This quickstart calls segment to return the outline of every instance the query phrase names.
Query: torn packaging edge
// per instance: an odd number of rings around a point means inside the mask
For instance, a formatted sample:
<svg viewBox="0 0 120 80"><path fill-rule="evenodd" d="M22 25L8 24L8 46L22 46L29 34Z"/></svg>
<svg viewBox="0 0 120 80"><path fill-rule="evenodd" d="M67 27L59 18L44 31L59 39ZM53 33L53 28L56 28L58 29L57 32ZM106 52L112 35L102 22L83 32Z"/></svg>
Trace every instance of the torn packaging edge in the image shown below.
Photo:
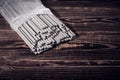
<svg viewBox="0 0 120 80"><path fill-rule="evenodd" d="M13 21L10 22L10 25L13 30L17 31L17 30L19 26L27 21L38 14L49 14L53 15L53 13L47 8L42 8L38 7L37 9L33 10L26 14L22 15L21 15L13 20Z"/></svg>

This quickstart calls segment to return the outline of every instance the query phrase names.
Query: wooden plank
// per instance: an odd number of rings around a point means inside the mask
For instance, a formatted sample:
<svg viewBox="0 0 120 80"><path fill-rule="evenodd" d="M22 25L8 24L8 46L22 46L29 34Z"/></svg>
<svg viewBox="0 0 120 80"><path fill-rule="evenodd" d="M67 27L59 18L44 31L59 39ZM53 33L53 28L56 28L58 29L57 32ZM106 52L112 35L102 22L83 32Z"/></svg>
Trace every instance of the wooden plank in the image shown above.
<svg viewBox="0 0 120 80"><path fill-rule="evenodd" d="M78 7L84 6L88 6L97 7L95 6L104 7L119 7L119 5L120 1L113 0L115 1L112 0L108 1L109 0L104 1L106 0L73 0L75 1L71 0L51 0L53 1L49 0L45 0L42 2L48 6L74 6L72 7L76 6L80 6ZM67 5L64 5L65 4Z"/></svg>
<svg viewBox="0 0 120 80"><path fill-rule="evenodd" d="M46 80L50 79L51 80L57 80L55 79L62 80L71 80L75 79L73 80L85 79L89 80L93 79L91 80L105 79L105 80L109 79L113 80L114 79L119 79L119 73L118 75L119 69L119 67L79 67L73 68L75 67L68 68L58 67L60 68L52 67L44 67L40 69L39 67L13 67L15 66L11 67L12 68L12 70L8 71L7 70L9 70L10 68L10 67L8 67L2 66L6 68L8 68L6 69L7 73L5 72L0 75L4 75L2 77L2 79L9 79L7 80L12 79L19 80L24 79L28 79L32 80L37 79Z"/></svg>
<svg viewBox="0 0 120 80"><path fill-rule="evenodd" d="M97 43L95 44L99 43L97 44L102 43L100 44L104 43L102 44L107 43L105 44L110 43L114 43L119 42L120 37L119 39L120 33L119 31L103 31L105 32L101 31L78 31L80 32L76 32L77 36L77 38L69 42L70 43L78 44L76 43L80 44L78 43L86 43L84 42L89 43ZM19 45L20 42L23 43L22 39L16 34L17 33L12 30L0 30L0 34L1 32L0 37L1 48L5 48L3 47L4 43L7 43L8 42L10 45L14 43L17 44L18 43ZM3 42L3 46L2 44ZM7 45L9 44L5 44Z"/></svg>
<svg viewBox="0 0 120 80"><path fill-rule="evenodd" d="M62 7L62 10L58 8L56 11L59 13L56 13L60 15L58 17L71 28L74 30L78 30L83 31L88 30L92 31L93 29L93 31L97 30L101 31L99 30L109 31L113 30L115 31L117 30L118 32L120 23L119 9L113 8L92 8L88 7L82 8L76 7L78 8L73 8L71 7L67 9L64 7ZM8 23L5 22L5 20L1 19L2 23L1 21L0 27L1 25L0 29L11 29L8 24ZM100 11L102 12L99 12ZM89 13L90 12L92 13Z"/></svg>

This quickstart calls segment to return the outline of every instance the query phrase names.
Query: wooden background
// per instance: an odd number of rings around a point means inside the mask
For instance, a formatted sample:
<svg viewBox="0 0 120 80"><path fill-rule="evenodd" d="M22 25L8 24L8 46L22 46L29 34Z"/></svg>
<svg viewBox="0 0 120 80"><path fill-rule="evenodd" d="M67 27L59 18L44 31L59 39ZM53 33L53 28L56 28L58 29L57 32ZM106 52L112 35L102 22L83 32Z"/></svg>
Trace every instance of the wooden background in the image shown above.
<svg viewBox="0 0 120 80"><path fill-rule="evenodd" d="M109 79L116 80L120 80L120 26L120 5L119 7L120 1L118 0L43 0L43 3L52 10L54 14L58 17L72 30L77 34L77 37L73 40L58 46L53 49L39 55L34 55L25 44L21 38L10 28L8 23L0 16L0 80L54 80L111 80Z"/></svg>

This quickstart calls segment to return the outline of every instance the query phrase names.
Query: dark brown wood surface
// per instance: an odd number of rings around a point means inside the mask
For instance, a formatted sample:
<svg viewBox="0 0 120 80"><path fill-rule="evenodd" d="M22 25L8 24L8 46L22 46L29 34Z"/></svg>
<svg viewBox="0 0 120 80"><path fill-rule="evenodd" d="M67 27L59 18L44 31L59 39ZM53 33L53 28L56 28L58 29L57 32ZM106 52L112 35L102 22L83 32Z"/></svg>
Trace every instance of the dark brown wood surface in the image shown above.
<svg viewBox="0 0 120 80"><path fill-rule="evenodd" d="M77 37L73 40L62 44L58 46L53 49L38 55L34 55L29 49L20 37L18 36L16 32L12 30L7 22L0 15L0 80L7 80L5 79L12 80L65 80L111 80L109 79L116 80L120 80L120 26L120 5L119 7L120 1L118 0L44 0L43 3L52 10L54 14L64 22L70 29L76 33Z"/></svg>

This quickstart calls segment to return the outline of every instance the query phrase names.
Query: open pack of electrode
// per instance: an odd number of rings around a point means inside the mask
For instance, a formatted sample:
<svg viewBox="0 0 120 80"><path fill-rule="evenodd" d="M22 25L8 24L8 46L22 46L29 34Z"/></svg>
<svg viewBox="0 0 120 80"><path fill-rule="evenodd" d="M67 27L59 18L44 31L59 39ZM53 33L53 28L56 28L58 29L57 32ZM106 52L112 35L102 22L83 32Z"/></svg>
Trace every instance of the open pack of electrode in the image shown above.
<svg viewBox="0 0 120 80"><path fill-rule="evenodd" d="M40 0L0 0L0 12L1 14L10 25L12 29L18 33L18 34L25 42L35 54L38 54L47 50L53 48L53 46L57 45L63 42L70 40L75 37L75 34L62 22L49 10L51 9L46 8L42 3Z"/></svg>

